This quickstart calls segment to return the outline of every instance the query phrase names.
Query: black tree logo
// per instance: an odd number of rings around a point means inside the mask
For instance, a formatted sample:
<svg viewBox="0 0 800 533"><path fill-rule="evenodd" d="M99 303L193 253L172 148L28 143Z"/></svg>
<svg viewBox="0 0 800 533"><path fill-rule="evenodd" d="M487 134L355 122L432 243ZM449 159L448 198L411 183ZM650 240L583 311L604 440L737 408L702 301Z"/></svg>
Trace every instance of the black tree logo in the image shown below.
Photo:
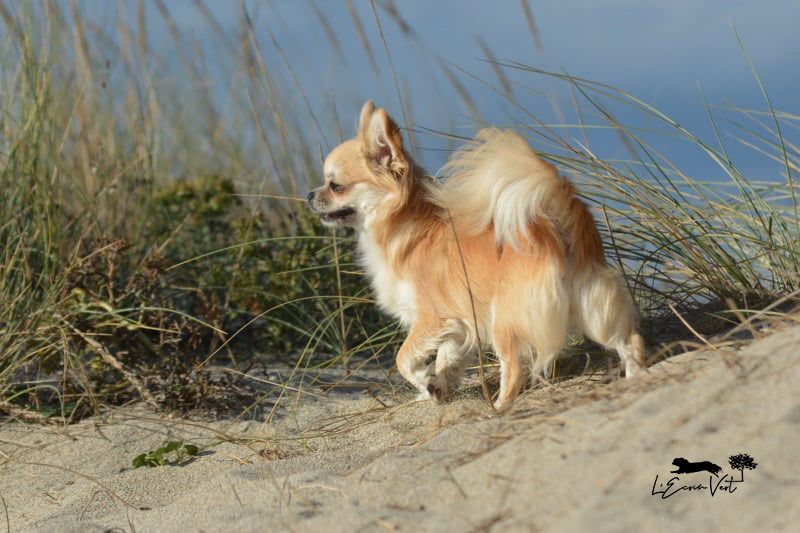
<svg viewBox="0 0 800 533"><path fill-rule="evenodd" d="M740 454L736 455L729 456L729 461L730 467L734 470L739 470L741 473L741 477L740 481L743 481L743 473L745 469L752 470L756 468L757 464L751 456L747 454Z"/></svg>

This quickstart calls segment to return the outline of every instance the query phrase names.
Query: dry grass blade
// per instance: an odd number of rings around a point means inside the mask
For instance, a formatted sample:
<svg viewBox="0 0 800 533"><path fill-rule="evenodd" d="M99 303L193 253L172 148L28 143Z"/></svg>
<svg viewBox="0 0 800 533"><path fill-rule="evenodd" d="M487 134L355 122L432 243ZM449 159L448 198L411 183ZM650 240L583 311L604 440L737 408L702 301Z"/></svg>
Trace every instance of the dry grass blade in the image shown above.
<svg viewBox="0 0 800 533"><path fill-rule="evenodd" d="M203 0L193 0L193 2L204 18L213 29L223 44L228 48L231 53L235 55L236 49L230 40L228 34L219 22L218 18L211 12Z"/></svg>
<svg viewBox="0 0 800 533"><path fill-rule="evenodd" d="M400 14L396 4L395 4L394 0L385 0L379 4L381 4L381 6L394 21L405 36L412 38L416 38L417 34L413 28Z"/></svg>
<svg viewBox="0 0 800 533"><path fill-rule="evenodd" d="M118 493L94 477L82 473L76 470L70 468L52 464L37 462L20 460L16 460L18 463L32 466L36 466L55 469L70 473L86 480L98 486L104 491L127 507L131 509L143 511L151 509L149 507L139 506L132 503L118 494Z"/></svg>
<svg viewBox="0 0 800 533"><path fill-rule="evenodd" d="M17 42L22 43L25 39L25 35L4 1L0 3L0 14L7 28L15 33Z"/></svg>
<svg viewBox="0 0 800 533"><path fill-rule="evenodd" d="M155 410L159 410L159 405L157 401L147 388L135 374L127 368L116 358L99 342L70 325L70 329L83 340L102 357L105 362L118 371L135 387L143 400Z"/></svg>
<svg viewBox="0 0 800 533"><path fill-rule="evenodd" d="M328 41L335 51L337 55L344 65L347 65L346 57L343 51L340 43L325 14L321 10L315 1L316 0L308 0L311 7L319 24L322 28L325 35Z"/></svg>
<svg viewBox="0 0 800 533"><path fill-rule="evenodd" d="M800 233L800 205L797 198L793 178L791 165L790 165L785 141L781 131L781 127L771 100L753 64L741 38L731 22L731 27L754 77L772 116L776 134L780 147L780 151L786 170L786 177L788 181L790 196L791 194L795 219L798 230Z"/></svg>
<svg viewBox="0 0 800 533"><path fill-rule="evenodd" d="M509 79L504 70L500 66L492 50L480 36L476 36L477 42L499 82L500 82L501 86L508 97L512 98L514 97L513 90Z"/></svg>
<svg viewBox="0 0 800 533"><path fill-rule="evenodd" d="M534 42L537 51L541 54L544 50L541 38L533 13L529 4L529 0L520 0L520 4L529 30Z"/></svg>
<svg viewBox="0 0 800 533"><path fill-rule="evenodd" d="M179 55L180 63L186 67L193 78L197 78L197 73L193 62L188 57L182 42L180 31L176 23L169 10L162 0L154 0L156 6L162 18L166 24L174 45L174 48Z"/></svg>
<svg viewBox="0 0 800 533"><path fill-rule="evenodd" d="M783 312L773 313L773 310L779 309L789 303L796 303L799 296L800 298L800 289L796 290L777 299L762 309L750 310L746 311L749 317L738 325L727 332L721 338L726 339L733 337L745 328L752 330L755 323L759 321L777 317L782 318L792 318L797 319L796 313L785 313ZM737 311L742 314L742 309Z"/></svg>
<svg viewBox="0 0 800 533"><path fill-rule="evenodd" d="M7 504L4 497L0 493L0 501L2 501L5 519L7 531L7 533L10 533L11 531L10 521L9 517Z"/></svg>
<svg viewBox="0 0 800 533"><path fill-rule="evenodd" d="M494 405L492 401L488 389L484 367L483 348L480 336L474 298L462 249L453 218L448 210L447 214L456 244L459 255L462 271L464 275L470 303L470 308L472 315L473 325L479 362L479 376L482 393L485 401L494 409Z"/></svg>
<svg viewBox="0 0 800 533"><path fill-rule="evenodd" d="M454 75L446 61L437 57L437 63L448 81L454 88L470 114L474 118L478 120L479 115L474 101L469 92L457 77Z"/></svg>
<svg viewBox="0 0 800 533"><path fill-rule="evenodd" d="M273 45L278 52L286 69L290 76L296 88L302 97L304 103L308 112L314 123L320 138L325 145L329 147L324 131L319 121L312 105L302 85L296 75L284 52L283 48L271 30L267 27L268 34Z"/></svg>
<svg viewBox="0 0 800 533"><path fill-rule="evenodd" d="M66 418L55 416L45 416L40 413L26 409L5 401L1 401L0 404L0 409L11 417L20 419L29 422L40 424L63 424L67 422Z"/></svg>
<svg viewBox="0 0 800 533"><path fill-rule="evenodd" d="M693 335L697 338L708 348L716 351L718 348L707 339L699 333L698 333L694 327L690 325L688 321L676 310L672 304L668 304L670 308L673 313Z"/></svg>
<svg viewBox="0 0 800 533"><path fill-rule="evenodd" d="M407 112L402 95L397 74L393 62L391 53L385 37L381 23L375 5L375 0L370 0L372 11L379 35L385 51L395 89L396 94L402 113L406 128L411 127L410 117ZM412 153L416 150L413 142L413 138L409 138Z"/></svg>
<svg viewBox="0 0 800 533"><path fill-rule="evenodd" d="M358 12L354 6L352 0L347 0L346 5L359 39L362 47L366 54L371 67L375 74L379 74L380 70L378 65L375 59L373 51Z"/></svg>

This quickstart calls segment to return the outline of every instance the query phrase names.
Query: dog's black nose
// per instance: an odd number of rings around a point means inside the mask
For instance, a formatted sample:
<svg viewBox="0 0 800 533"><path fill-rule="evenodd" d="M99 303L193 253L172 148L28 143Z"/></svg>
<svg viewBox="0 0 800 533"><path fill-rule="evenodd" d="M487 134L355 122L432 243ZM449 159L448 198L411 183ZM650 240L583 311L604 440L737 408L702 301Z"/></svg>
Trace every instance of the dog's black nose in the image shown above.
<svg viewBox="0 0 800 533"><path fill-rule="evenodd" d="M310 192L309 192L307 196L307 199L309 203L313 201L315 195L314 191Z"/></svg>

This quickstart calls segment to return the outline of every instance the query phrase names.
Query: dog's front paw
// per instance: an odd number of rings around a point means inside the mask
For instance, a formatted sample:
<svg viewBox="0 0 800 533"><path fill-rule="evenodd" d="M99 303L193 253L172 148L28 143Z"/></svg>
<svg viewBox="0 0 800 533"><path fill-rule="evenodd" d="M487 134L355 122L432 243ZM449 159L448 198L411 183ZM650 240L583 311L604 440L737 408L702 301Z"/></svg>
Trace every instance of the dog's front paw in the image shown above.
<svg viewBox="0 0 800 533"><path fill-rule="evenodd" d="M427 387L430 396L436 403L440 404L444 403L451 390L453 390L452 381L449 380L447 374L442 373L433 377Z"/></svg>
<svg viewBox="0 0 800 533"><path fill-rule="evenodd" d="M430 398L438 404L444 403L444 398L446 393L445 389L435 382L428 383L427 390Z"/></svg>
<svg viewBox="0 0 800 533"><path fill-rule="evenodd" d="M440 380L433 378L424 387L420 387L420 391L416 397L417 401L432 400L438 404L444 403L445 397L449 389L446 384Z"/></svg>

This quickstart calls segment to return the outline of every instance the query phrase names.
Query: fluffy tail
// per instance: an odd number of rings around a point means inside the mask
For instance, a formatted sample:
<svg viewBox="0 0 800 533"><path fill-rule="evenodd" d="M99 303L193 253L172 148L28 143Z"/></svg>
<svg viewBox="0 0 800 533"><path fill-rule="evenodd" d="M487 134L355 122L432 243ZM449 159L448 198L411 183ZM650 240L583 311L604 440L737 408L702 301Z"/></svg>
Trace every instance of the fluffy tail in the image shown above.
<svg viewBox="0 0 800 533"><path fill-rule="evenodd" d="M462 229L470 233L479 233L493 226L498 245L507 244L518 250L522 243L520 237L529 241L532 222L540 221L559 225L561 219L572 211L573 190L570 184L559 177L556 168L539 158L523 138L512 131L488 128L480 131L474 140L455 154L443 168L446 180L433 191L433 201L441 207L447 208Z"/></svg>

